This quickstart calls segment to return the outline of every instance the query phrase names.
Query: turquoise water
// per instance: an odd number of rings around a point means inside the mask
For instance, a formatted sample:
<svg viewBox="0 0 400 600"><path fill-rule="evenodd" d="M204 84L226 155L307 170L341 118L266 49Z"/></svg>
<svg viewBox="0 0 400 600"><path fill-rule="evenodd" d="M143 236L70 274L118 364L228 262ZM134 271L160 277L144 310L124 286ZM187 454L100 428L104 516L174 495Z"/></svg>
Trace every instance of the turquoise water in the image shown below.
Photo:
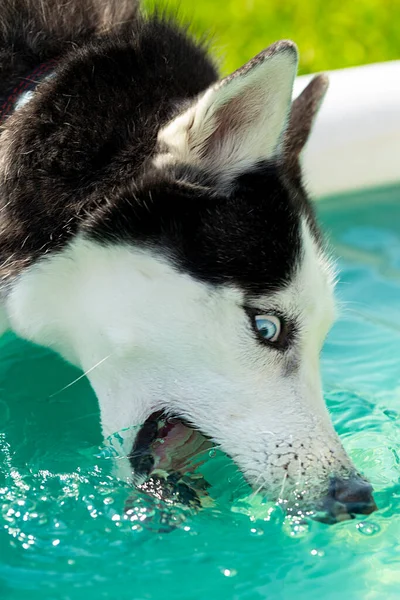
<svg viewBox="0 0 400 600"><path fill-rule="evenodd" d="M334 422L352 459L373 483L380 512L330 527L316 522L297 525L285 519L280 509L251 496L240 475L227 458L213 451L203 469L212 484L213 505L197 514L173 506L169 513L179 526L172 533L161 534L156 530L160 515L149 497L135 493L132 513L124 519L123 506L131 490L111 476L111 460L102 454L96 401L84 378L59 392L81 374L47 351L30 345L8 334L1 340L0 381L0 599L121 599L140 600L161 598L189 600L314 599L368 600L400 598L400 188L326 201L320 205L320 216L340 260L341 276L337 294L342 302L342 314L329 337L322 355L326 397Z"/></svg>

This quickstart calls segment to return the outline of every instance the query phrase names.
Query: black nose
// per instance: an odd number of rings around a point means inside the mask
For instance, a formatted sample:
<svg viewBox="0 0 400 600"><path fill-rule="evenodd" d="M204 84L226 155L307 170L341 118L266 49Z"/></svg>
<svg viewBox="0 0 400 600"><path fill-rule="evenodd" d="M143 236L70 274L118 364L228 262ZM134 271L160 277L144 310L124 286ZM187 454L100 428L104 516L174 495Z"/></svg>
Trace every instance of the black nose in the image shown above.
<svg viewBox="0 0 400 600"><path fill-rule="evenodd" d="M352 518L357 514L367 515L377 510L377 507L372 494L373 490L372 486L358 475L353 475L348 478L341 478L335 477L331 479L327 496L323 500L322 504L326 515L326 519L320 519L332 523Z"/></svg>

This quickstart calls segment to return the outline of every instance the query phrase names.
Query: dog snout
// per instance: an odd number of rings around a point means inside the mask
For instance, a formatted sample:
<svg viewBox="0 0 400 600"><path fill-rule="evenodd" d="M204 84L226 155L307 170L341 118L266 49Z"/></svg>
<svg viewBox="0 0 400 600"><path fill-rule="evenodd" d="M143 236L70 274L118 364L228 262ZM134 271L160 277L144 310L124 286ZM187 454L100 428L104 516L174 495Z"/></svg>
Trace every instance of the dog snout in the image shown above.
<svg viewBox="0 0 400 600"><path fill-rule="evenodd" d="M327 496L323 500L322 504L325 513L325 517L316 517L322 521L332 523L353 518L357 514L368 515L377 510L377 506L373 497L373 488L369 483L358 475L353 475L347 478L335 477L331 479Z"/></svg>

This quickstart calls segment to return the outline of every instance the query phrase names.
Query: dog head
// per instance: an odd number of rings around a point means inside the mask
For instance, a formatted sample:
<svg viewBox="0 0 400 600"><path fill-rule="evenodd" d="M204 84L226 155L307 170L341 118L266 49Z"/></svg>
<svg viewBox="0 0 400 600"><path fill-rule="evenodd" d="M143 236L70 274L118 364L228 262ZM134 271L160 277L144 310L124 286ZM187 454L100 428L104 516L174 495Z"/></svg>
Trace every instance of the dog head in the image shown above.
<svg viewBox="0 0 400 600"><path fill-rule="evenodd" d="M254 488L264 488L270 498L288 497L293 493L342 505L351 503L354 511L368 512L372 506L370 487L359 477L333 429L322 395L318 357L335 315L334 270L324 248L311 205L301 181L299 157L327 86L324 77L315 78L293 105L290 98L297 67L297 50L291 42L280 42L267 49L234 74L212 86L159 130L156 149L146 160L137 179L115 189L113 198L83 222L78 235L61 253L32 267L36 276L22 278L9 299L15 325L34 340L51 345L85 369L99 398L105 435L145 422L158 411L179 419L210 438L235 460ZM39 297L45 302L45 326L32 308ZM27 302L30 323L20 328ZM128 435L126 451L135 444L137 433Z"/></svg>

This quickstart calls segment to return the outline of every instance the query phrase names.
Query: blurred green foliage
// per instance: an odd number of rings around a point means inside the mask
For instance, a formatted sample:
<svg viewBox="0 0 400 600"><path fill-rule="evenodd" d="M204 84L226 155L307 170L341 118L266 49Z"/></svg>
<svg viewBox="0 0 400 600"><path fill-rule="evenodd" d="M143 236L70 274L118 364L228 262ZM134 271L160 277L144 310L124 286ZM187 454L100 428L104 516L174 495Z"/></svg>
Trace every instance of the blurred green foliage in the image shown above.
<svg viewBox="0 0 400 600"><path fill-rule="evenodd" d="M281 39L293 39L300 48L300 74L400 58L400 0L284 0L197 0L166 0L163 4L177 9L184 20L192 23L192 30L201 35L207 33L213 37L216 57L220 59L224 72L230 72L274 41Z"/></svg>

